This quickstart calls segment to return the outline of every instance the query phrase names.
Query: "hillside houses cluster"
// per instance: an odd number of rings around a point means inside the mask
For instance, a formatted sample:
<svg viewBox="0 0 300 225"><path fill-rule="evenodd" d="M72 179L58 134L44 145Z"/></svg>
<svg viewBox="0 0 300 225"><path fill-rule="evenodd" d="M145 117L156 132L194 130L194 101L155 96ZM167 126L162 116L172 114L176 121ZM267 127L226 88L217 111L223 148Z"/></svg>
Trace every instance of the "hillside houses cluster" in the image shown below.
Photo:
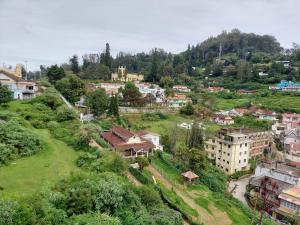
<svg viewBox="0 0 300 225"><path fill-rule="evenodd" d="M185 94L191 91L187 86L180 85L174 86L173 90L176 92L170 96L165 96L165 89L162 88L155 84L143 82L136 81L134 83L144 98L150 96L155 99L155 103L164 106L172 108L180 108L185 106L189 103L192 103L192 101L189 97ZM125 83L112 83L106 82L104 83L90 83L86 84L86 88L88 92L94 91L100 88L104 89L107 95L110 96L114 95L118 95L122 96L120 89L125 87Z"/></svg>
<svg viewBox="0 0 300 225"><path fill-rule="evenodd" d="M283 113L282 115L282 119L280 123L279 122L275 123L272 127L272 131L275 138L282 144L286 160L298 163L300 163L300 114L292 113Z"/></svg>

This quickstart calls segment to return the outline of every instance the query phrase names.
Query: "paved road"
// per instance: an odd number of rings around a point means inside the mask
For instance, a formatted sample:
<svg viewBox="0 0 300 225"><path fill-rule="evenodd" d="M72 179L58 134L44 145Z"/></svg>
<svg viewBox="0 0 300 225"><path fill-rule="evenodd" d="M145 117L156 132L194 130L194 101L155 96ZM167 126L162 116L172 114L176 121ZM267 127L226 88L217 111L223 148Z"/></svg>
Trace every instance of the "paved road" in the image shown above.
<svg viewBox="0 0 300 225"><path fill-rule="evenodd" d="M241 201L244 205L248 206L247 203L246 199L245 199L244 195L246 191L246 186L249 182L250 177L246 177L236 181L231 181L229 184L228 191L231 191L234 187L236 184L237 186L232 194L233 194L233 196Z"/></svg>

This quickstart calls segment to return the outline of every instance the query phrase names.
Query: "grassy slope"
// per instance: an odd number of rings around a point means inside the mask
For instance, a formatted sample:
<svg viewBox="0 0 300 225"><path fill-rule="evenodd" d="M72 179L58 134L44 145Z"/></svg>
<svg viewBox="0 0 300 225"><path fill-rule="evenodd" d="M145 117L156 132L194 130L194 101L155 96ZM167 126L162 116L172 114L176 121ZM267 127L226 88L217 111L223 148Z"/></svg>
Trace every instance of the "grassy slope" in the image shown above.
<svg viewBox="0 0 300 225"><path fill-rule="evenodd" d="M257 105L275 110L284 108L286 109L295 110L299 112L300 112L300 104L299 97L295 96L287 96L278 95L274 96L262 97L254 98L249 96L249 98L233 99L226 99L218 98L216 104L218 109L231 109L240 105L250 100L252 102L256 105Z"/></svg>
<svg viewBox="0 0 300 225"><path fill-rule="evenodd" d="M250 224L250 220L240 209L229 203L223 198L220 199L209 190L207 186L203 185L196 185L188 187L188 189L184 190L189 196L193 198L196 203L201 207L205 209L212 215L217 214L216 208L222 212L226 212L226 213L232 222L232 225L246 224ZM167 164L158 159L154 159L153 163L158 170L163 172L164 177L168 178L169 180L176 181L176 184L179 184L181 179L178 171L171 167Z"/></svg>
<svg viewBox="0 0 300 225"><path fill-rule="evenodd" d="M25 113L34 110L33 106L25 102L13 101L8 104L7 107L0 108L0 110L15 113L15 117L23 123L27 128L32 130L36 135L40 137L44 144L42 151L35 155L28 157L19 159L10 163L9 165L0 167L0 186L4 188L4 190L0 191L0 195L8 196L15 195L25 195L33 193L41 188L44 183L49 183L53 184L65 176L69 175L71 171L79 170L75 163L79 153L61 141L54 138L47 129L36 129L32 127L28 121L23 119Z"/></svg>
<svg viewBox="0 0 300 225"><path fill-rule="evenodd" d="M36 155L18 160L7 166L0 168L0 184L4 189L1 193L5 195L24 194L30 194L35 192L41 188L44 183L54 183L65 176L69 175L71 171L75 171L79 169L75 166L75 161L79 153L75 151L59 140L53 139L48 130L34 130L41 138L44 142L44 149Z"/></svg>

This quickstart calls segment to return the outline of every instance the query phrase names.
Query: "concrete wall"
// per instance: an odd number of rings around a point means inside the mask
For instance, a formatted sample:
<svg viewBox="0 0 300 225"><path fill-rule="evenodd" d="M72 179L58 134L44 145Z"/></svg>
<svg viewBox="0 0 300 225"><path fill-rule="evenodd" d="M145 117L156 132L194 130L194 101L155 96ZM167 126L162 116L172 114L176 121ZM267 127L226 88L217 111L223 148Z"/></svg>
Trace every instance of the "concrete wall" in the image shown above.
<svg viewBox="0 0 300 225"><path fill-rule="evenodd" d="M178 110L179 109L169 108L159 108L155 109L147 108L142 108L126 107L119 107L119 112L122 113L134 114L145 113L156 113L154 112L168 113L177 112Z"/></svg>

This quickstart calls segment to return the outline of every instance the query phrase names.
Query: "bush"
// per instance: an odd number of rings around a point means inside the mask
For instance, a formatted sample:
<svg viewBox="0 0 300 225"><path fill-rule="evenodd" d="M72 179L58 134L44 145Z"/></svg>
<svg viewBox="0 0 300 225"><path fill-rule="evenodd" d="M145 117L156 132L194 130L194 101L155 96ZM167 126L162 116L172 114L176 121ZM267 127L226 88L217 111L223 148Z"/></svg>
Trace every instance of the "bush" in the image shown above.
<svg viewBox="0 0 300 225"><path fill-rule="evenodd" d="M154 113L148 113L142 114L141 119L144 121L158 121L162 119L166 119L168 118L167 115L160 112L156 112Z"/></svg>
<svg viewBox="0 0 300 225"><path fill-rule="evenodd" d="M192 104L188 103L186 106L180 109L180 113L186 115L193 115L194 113L194 106L193 108Z"/></svg>
<svg viewBox="0 0 300 225"><path fill-rule="evenodd" d="M56 111L57 111L57 121L61 122L75 119L77 116L76 112L72 109L71 109L66 106L62 106L58 107Z"/></svg>
<svg viewBox="0 0 300 225"><path fill-rule="evenodd" d="M18 123L14 121L10 121L5 123L0 124L0 139L1 147L0 156L0 160L2 164L6 164L9 160L22 157L29 156L35 154L40 151L42 147L42 143L40 139L36 137L36 135L29 130L24 128Z"/></svg>
<svg viewBox="0 0 300 225"><path fill-rule="evenodd" d="M129 170L132 175L140 182L143 184L148 185L146 184L151 184L151 181L145 176L144 176L142 172L137 169L130 167L129 166Z"/></svg>

